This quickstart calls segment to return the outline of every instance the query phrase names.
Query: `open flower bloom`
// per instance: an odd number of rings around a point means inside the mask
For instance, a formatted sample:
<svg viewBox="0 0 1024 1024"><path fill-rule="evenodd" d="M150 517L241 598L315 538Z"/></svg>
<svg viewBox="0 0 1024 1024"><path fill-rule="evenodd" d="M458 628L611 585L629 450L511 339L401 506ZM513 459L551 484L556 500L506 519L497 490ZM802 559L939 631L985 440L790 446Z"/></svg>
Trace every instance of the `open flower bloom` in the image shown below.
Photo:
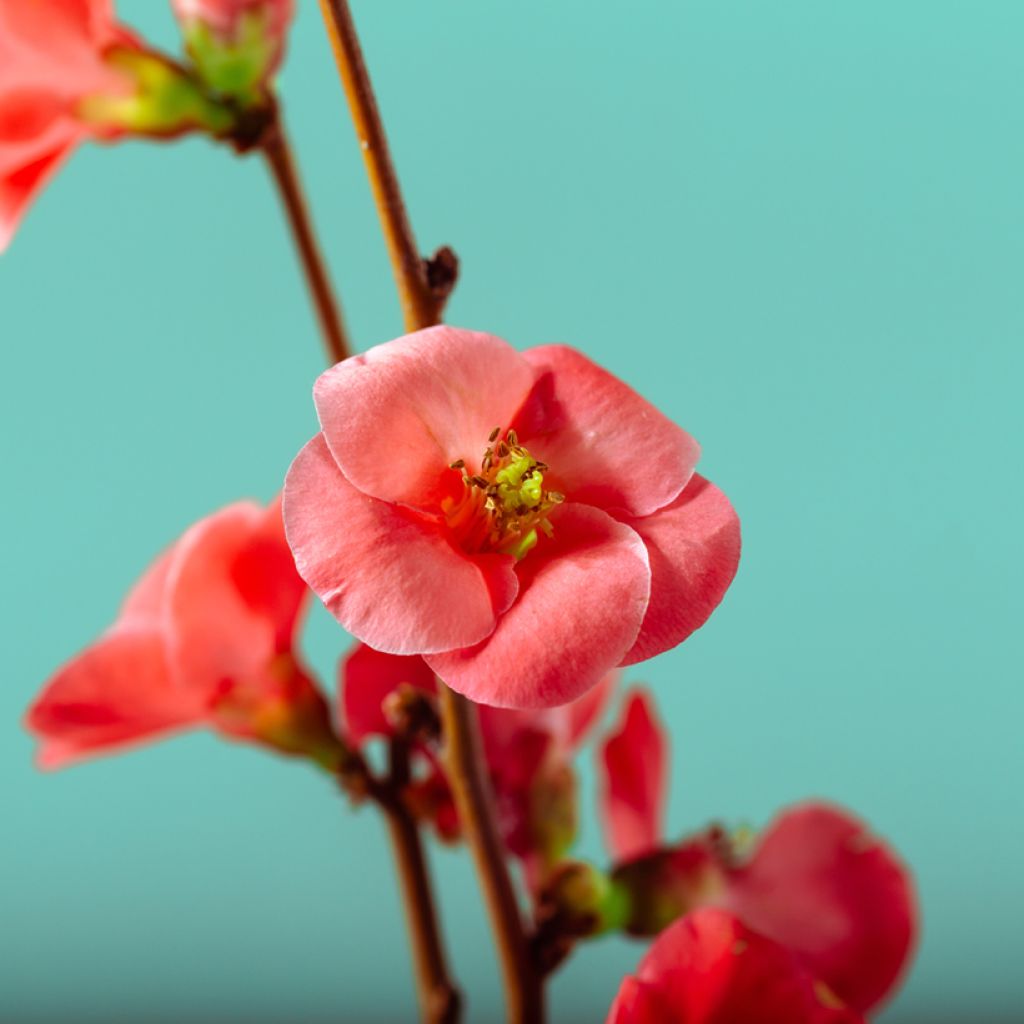
<svg viewBox="0 0 1024 1024"><path fill-rule="evenodd" d="M5 248L28 204L79 142L98 133L109 136L110 130L82 117L82 106L91 95L117 96L132 91L132 81L108 63L106 56L115 48L135 48L139 44L115 21L110 0L0 0L0 252Z"/></svg>
<svg viewBox="0 0 1024 1024"><path fill-rule="evenodd" d="M813 1024L864 1024L861 1015L847 1008L803 966L790 950L750 928L744 921L726 911L702 909L675 922L659 935L633 975L625 978L607 1019L607 1024Z"/></svg>
<svg viewBox="0 0 1024 1024"><path fill-rule="evenodd" d="M556 708L522 711L480 706L479 717L484 750L498 809L499 824L508 851L522 862L531 885L538 885L544 874L571 844L576 832L576 796L572 757L593 731L617 682L613 672L578 700ZM437 691L434 673L422 658L384 654L360 643L343 660L341 667L341 703L347 739L356 746L373 736L389 736L393 733L382 705L405 684L432 696ZM434 752L425 747L421 749L429 773L417 788L427 813L441 833L453 839L458 833L458 822L442 766Z"/></svg>
<svg viewBox="0 0 1024 1024"><path fill-rule="evenodd" d="M293 640L308 591L297 574L284 538L279 501L265 509L251 502L236 503L196 523L150 568L131 591L115 623L105 634L55 674L29 711L26 725L40 739L39 764L52 769L94 754L106 753L189 726L207 724L223 734L268 745L279 751L309 756L332 768L340 749L324 698L296 658Z"/></svg>
<svg viewBox="0 0 1024 1024"><path fill-rule="evenodd" d="M172 6L183 30L188 51L205 80L222 93L243 98L264 85L278 68L284 52L287 30L294 13L294 0L172 0Z"/></svg>
<svg viewBox="0 0 1024 1024"><path fill-rule="evenodd" d="M299 571L345 628L376 649L402 655L420 654L448 684L481 704L533 709L567 703L585 693L615 666L640 661L675 646L706 620L733 579L739 556L739 523L723 493L693 472L700 451L695 441L619 380L567 346L544 346L520 354L496 336L439 326L409 335L342 362L320 377L313 392L322 429L293 461L285 489L285 523Z"/></svg>
<svg viewBox="0 0 1024 1024"><path fill-rule="evenodd" d="M661 832L666 744L643 695L633 695L623 721L604 747L603 813L611 849L622 861L612 877L628 894L632 906L628 930L650 936L681 915L700 907L717 907L736 913L746 924L788 948L847 1005L862 1012L876 1008L895 987L908 963L916 930L916 903L910 874L892 851L849 812L817 802L785 810L761 835L750 852L740 851L719 828L674 845L663 844Z"/></svg>

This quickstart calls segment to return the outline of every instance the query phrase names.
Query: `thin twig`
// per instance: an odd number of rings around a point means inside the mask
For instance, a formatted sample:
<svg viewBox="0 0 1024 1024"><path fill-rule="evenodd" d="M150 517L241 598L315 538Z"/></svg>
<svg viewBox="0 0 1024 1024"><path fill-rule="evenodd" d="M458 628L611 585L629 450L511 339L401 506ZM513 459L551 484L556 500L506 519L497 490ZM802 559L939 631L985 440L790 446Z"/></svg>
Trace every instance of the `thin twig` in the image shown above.
<svg viewBox="0 0 1024 1024"><path fill-rule="evenodd" d="M321 6L378 210L400 298L407 330L412 331L438 323L457 274L457 261L451 249L443 247L429 261L421 258L407 213L377 103L347 0L320 0Z"/></svg>
<svg viewBox="0 0 1024 1024"><path fill-rule="evenodd" d="M300 258L307 283L315 308L329 362L333 365L352 354L339 304L325 264L320 246L316 237L293 155L278 113L261 139L260 148L266 158L282 201Z"/></svg>
<svg viewBox="0 0 1024 1024"><path fill-rule="evenodd" d="M402 889L403 901L411 942L419 1002L424 1024L456 1024L461 1014L461 999L458 990L450 978L433 895L418 825L402 800L402 790L409 780L409 752L404 740L392 739L390 746L390 770L388 784L376 790L374 798L385 814Z"/></svg>
<svg viewBox="0 0 1024 1024"><path fill-rule="evenodd" d="M472 851L494 931L502 969L510 1024L542 1024L544 1018L543 981L531 957L530 945L500 839L487 770L483 759L475 706L443 684L440 693L448 775L468 843ZM430 262L421 258L409 220L363 55L347 0L320 0L380 217L400 295L407 330L415 331L440 322L445 299L453 286L457 264L450 250L440 250Z"/></svg>
<svg viewBox="0 0 1024 1024"><path fill-rule="evenodd" d="M443 729L446 745L446 768L466 839L473 855L496 937L507 999L507 1013L510 1024L541 1024L544 1019L543 979L533 960L531 947L523 922L519 905L506 864L504 847L498 829L493 797L484 761L475 705L442 683L439 689Z"/></svg>

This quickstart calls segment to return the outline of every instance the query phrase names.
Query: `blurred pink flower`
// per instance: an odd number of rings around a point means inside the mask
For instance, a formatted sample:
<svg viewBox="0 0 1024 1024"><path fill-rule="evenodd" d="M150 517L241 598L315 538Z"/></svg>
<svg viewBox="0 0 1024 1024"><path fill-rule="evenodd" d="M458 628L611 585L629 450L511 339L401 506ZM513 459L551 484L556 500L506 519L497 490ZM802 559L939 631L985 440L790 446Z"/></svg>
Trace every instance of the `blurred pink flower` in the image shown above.
<svg viewBox="0 0 1024 1024"><path fill-rule="evenodd" d="M478 702L503 707L537 708L567 703L581 696L616 666L642 660L675 646L704 622L723 596L736 571L740 544L738 519L723 494L693 472L700 451L695 441L619 380L570 348L549 345L520 354L495 336L438 326L397 339L335 366L318 379L314 393L322 431L304 447L289 470L285 493L285 520L299 571L344 627L377 650L423 657L448 684Z"/></svg>
<svg viewBox="0 0 1024 1024"><path fill-rule="evenodd" d="M667 739L658 727L649 696L634 692L627 703L622 722L604 744L601 762L601 808L610 850L619 862L612 876L629 893L632 907L628 931L651 936L680 916L697 908L716 907L736 913L746 924L796 953L815 977L824 981L845 1003L863 1012L873 1009L894 990L909 961L917 931L916 899L910 874L893 851L847 811L815 801L786 810L764 830L751 850L741 850L719 827L672 845L664 842L662 820L666 789Z"/></svg>
<svg viewBox="0 0 1024 1024"><path fill-rule="evenodd" d="M642 960L635 975L625 978L607 1019L607 1024L806 1024L863 1024L863 1018L843 1004L801 964L791 951L754 930L736 916L720 910L700 910L676 921L660 934Z"/></svg>
<svg viewBox="0 0 1024 1024"><path fill-rule="evenodd" d="M80 141L88 137L113 135L113 130L82 118L81 103L92 95L118 95L132 92L132 81L112 67L104 58L113 47L138 48L136 40L115 21L111 0L0 0L0 252L8 245L26 208Z"/></svg>
<svg viewBox="0 0 1024 1024"><path fill-rule="evenodd" d="M113 627L55 674L29 711L26 725L40 739L39 764L52 769L94 754L107 753L181 728L205 724L227 735L266 744L278 750L328 761L338 752L326 702L297 659L292 644L308 591L297 574L284 537L279 501L266 508L245 501L230 506L196 523L149 569L131 591Z"/></svg>

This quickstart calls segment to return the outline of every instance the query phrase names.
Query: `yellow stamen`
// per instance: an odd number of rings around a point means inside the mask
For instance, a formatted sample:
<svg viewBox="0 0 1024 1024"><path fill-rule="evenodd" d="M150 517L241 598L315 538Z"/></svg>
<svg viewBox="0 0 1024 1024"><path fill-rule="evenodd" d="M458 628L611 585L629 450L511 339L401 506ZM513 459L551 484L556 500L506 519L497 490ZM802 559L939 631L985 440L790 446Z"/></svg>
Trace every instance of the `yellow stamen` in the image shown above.
<svg viewBox="0 0 1024 1024"><path fill-rule="evenodd" d="M561 493L544 489L544 476L550 467L531 456L527 450L519 445L516 433L509 429L502 438L500 427L491 432L480 466L480 472L475 474L466 468L466 460L460 458L451 464L451 468L461 470L465 491L460 499L449 499L444 508L447 523L466 551L498 551L521 559L538 543L539 531L549 538L553 531L548 516L552 508L566 500Z"/></svg>

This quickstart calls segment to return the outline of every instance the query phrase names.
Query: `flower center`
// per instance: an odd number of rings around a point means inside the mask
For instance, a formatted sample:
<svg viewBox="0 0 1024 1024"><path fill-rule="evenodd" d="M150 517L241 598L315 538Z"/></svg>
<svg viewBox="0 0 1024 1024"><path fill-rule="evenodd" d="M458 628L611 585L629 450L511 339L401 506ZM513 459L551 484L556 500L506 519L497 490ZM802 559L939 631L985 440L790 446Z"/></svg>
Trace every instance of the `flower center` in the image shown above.
<svg viewBox="0 0 1024 1024"><path fill-rule="evenodd" d="M455 534L464 550L475 552L487 551L512 555L519 560L538 542L538 530L550 536L553 531L548 516L551 510L565 500L561 493L545 489L544 476L550 467L531 456L519 443L515 431L510 429L503 434L501 428L495 428L490 436L477 473L470 473L463 458L451 464L451 468L462 473L462 489L460 494L446 499L442 506L448 526Z"/></svg>

